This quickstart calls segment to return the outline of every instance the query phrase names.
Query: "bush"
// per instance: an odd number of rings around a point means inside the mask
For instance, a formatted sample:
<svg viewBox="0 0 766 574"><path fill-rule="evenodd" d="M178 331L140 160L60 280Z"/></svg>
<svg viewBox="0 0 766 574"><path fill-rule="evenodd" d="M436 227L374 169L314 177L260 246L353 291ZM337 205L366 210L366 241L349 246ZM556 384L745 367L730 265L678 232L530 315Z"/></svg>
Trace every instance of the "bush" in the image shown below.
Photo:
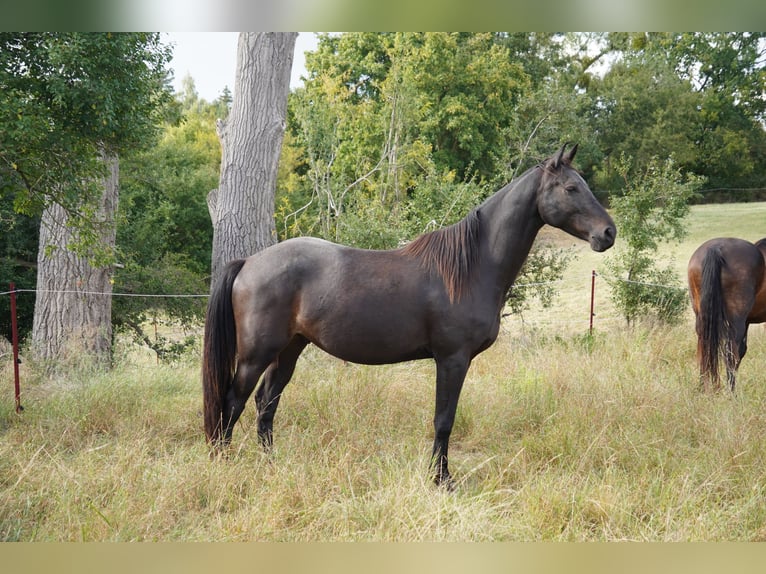
<svg viewBox="0 0 766 574"><path fill-rule="evenodd" d="M618 165L618 171L625 183L623 194L612 198L611 206L618 231L619 241L614 253L606 258L607 277L612 287L612 299L629 323L640 317L653 316L664 322L670 322L679 318L685 307L686 301L685 289L674 276L670 267L661 268L655 254L660 243L680 241L686 234L685 219L690 210L689 203L704 180L698 176L681 174L672 157L662 162L656 156L642 173L632 173L632 160L623 155Z"/></svg>

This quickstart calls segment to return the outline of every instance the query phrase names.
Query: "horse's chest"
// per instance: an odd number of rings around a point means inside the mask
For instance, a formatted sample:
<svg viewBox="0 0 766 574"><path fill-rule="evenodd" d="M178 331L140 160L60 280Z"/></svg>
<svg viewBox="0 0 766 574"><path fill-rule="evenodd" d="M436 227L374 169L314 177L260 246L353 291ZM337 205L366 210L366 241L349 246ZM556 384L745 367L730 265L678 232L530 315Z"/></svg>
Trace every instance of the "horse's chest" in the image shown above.
<svg viewBox="0 0 766 574"><path fill-rule="evenodd" d="M500 319L499 314L495 316L479 315L465 316L455 321L447 321L440 326L436 340L444 342L445 347L460 348L474 356L486 349L494 343L499 333Z"/></svg>
<svg viewBox="0 0 766 574"><path fill-rule="evenodd" d="M500 321L499 313L491 322L488 322L485 328L485 335L479 346L478 352L483 351L494 343L499 333Z"/></svg>

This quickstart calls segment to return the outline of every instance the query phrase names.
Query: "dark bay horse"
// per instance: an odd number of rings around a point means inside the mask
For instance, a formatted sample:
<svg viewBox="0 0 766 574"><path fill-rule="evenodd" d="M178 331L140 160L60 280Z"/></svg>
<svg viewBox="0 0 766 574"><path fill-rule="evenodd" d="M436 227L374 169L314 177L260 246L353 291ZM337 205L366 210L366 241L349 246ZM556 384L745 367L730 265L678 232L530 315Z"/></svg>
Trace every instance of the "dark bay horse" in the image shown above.
<svg viewBox="0 0 766 574"><path fill-rule="evenodd" d="M436 391L432 469L436 483L453 486L448 467L448 443L463 382L472 359L495 342L505 298L543 225L550 224L588 242L594 251L604 251L614 244L616 233L614 222L595 198L585 181L571 165L577 145L565 153L565 148L499 190L457 223L421 236L401 249L383 251L355 249L314 238L294 238L277 244L243 260L231 261L225 268L209 299L204 337L203 368L204 417L207 440L219 449L230 444L233 428L262 375L264 379L255 392L258 437L265 448L271 449L273 421L283 389L290 380L301 351L310 343L343 360L363 364L385 364L432 357L436 364Z"/></svg>
<svg viewBox="0 0 766 574"><path fill-rule="evenodd" d="M766 237L754 244L746 240L734 238L715 238L705 242L694 252L689 262L687 272L692 305L696 318L695 327L698 339L697 358L700 372L701 384L705 390L720 388L719 375L719 357L723 357L729 385L733 392L735 385L736 372L747 349L747 332L750 324L766 322Z"/></svg>

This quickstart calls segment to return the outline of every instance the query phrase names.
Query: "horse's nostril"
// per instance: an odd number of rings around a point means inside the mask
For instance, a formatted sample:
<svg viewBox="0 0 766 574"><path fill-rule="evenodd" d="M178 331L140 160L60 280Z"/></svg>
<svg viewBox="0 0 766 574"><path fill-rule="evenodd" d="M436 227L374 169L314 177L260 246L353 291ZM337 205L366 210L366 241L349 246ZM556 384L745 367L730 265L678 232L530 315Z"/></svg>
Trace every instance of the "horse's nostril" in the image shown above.
<svg viewBox="0 0 766 574"><path fill-rule="evenodd" d="M607 227L604 232L604 235L607 239L614 240L615 236L615 229L612 227Z"/></svg>

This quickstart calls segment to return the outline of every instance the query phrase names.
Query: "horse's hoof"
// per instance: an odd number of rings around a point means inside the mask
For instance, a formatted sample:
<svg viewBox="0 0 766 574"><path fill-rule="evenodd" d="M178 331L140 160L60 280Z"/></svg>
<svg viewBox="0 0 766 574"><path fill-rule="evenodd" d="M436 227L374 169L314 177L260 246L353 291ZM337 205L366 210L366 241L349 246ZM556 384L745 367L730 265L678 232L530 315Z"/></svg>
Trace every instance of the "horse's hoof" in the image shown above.
<svg viewBox="0 0 766 574"><path fill-rule="evenodd" d="M457 484L451 476L452 475L446 474L448 475L435 476L433 480L437 487L444 490L448 492L455 492Z"/></svg>
<svg viewBox="0 0 766 574"><path fill-rule="evenodd" d="M225 445L216 444L211 446L209 450L209 457L211 461L225 460L229 458L230 449Z"/></svg>

